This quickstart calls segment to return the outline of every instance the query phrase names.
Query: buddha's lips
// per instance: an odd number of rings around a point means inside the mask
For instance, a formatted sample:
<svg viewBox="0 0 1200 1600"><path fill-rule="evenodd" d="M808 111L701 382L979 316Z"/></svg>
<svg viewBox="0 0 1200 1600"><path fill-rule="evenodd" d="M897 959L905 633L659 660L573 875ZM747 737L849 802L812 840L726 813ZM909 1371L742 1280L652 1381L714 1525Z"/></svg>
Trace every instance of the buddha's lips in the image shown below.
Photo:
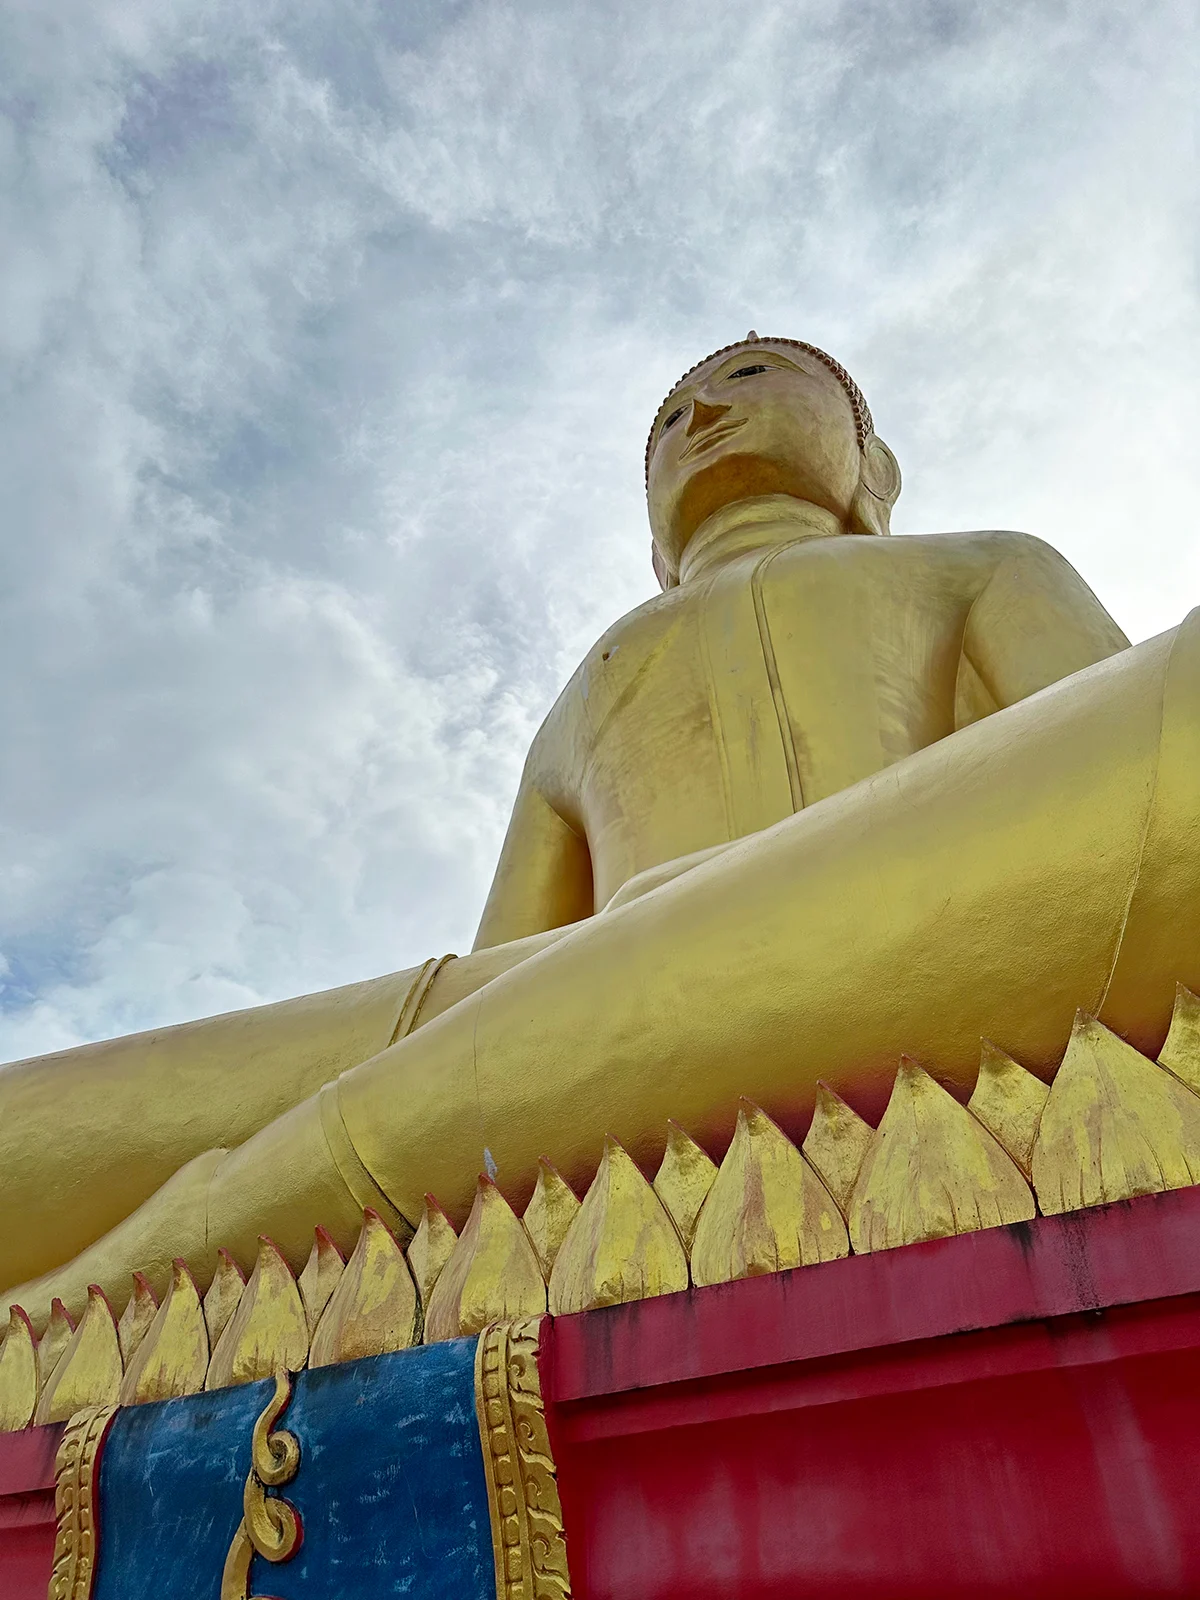
<svg viewBox="0 0 1200 1600"><path fill-rule="evenodd" d="M743 418L736 421L715 425L704 433L697 436L680 454L680 460L684 461L719 441L729 434L736 431L745 425L747 419Z"/></svg>

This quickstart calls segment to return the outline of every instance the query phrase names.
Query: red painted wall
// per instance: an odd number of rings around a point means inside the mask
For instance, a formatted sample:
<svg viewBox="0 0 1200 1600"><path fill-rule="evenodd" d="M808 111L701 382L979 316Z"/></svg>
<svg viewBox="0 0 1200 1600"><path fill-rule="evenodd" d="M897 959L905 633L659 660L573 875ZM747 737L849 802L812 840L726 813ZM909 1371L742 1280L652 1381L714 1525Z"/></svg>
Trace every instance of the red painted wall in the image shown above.
<svg viewBox="0 0 1200 1600"><path fill-rule="evenodd" d="M0 1434L0 1595L5 1600L46 1600L55 1536L54 1485L54 1458L64 1426L54 1425L14 1434Z"/></svg>

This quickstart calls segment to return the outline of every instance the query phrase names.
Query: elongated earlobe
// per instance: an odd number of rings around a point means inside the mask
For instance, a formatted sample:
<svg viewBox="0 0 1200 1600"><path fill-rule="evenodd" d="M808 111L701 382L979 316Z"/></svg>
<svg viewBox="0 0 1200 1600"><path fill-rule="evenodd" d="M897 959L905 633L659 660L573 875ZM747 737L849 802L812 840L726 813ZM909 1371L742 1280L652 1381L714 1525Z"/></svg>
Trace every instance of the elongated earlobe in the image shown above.
<svg viewBox="0 0 1200 1600"><path fill-rule="evenodd" d="M890 511L900 493L901 477L898 462L888 446L877 436L871 433L863 446L860 480L850 509L849 524L851 532L876 535L890 534Z"/></svg>
<svg viewBox="0 0 1200 1600"><path fill-rule="evenodd" d="M669 569L657 545L652 543L652 562L655 574L660 584L661 589L665 591L678 585L678 575Z"/></svg>

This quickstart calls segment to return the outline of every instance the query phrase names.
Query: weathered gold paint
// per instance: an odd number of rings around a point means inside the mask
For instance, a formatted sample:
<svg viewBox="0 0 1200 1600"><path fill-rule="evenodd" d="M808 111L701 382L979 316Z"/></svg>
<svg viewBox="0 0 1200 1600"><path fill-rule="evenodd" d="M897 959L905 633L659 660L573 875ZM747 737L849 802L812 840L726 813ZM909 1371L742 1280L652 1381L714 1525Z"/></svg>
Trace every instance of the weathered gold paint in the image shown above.
<svg viewBox="0 0 1200 1600"><path fill-rule="evenodd" d="M1168 1034L1157 1061L1191 1090L1200 1094L1200 1000L1180 983L1178 985Z"/></svg>
<svg viewBox="0 0 1200 1600"><path fill-rule="evenodd" d="M1032 1191L1013 1161L988 1131L916 1062L905 1058L901 1063L888 1106L869 1148L852 1197L849 1217L850 1239L857 1254L1031 1219L1036 1213Z"/></svg>
<svg viewBox="0 0 1200 1600"><path fill-rule="evenodd" d="M39 1394L44 1390L54 1369L70 1341L75 1330L75 1323L59 1299L55 1299L51 1304L49 1319L38 1343L37 1356Z"/></svg>
<svg viewBox="0 0 1200 1600"><path fill-rule="evenodd" d="M538 1163L538 1174L533 1193L523 1216L524 1226L534 1248L543 1277L548 1284L555 1259L580 1206L578 1197L546 1157L540 1157Z"/></svg>
<svg viewBox="0 0 1200 1600"><path fill-rule="evenodd" d="M206 1389L213 1390L270 1376L283 1367L291 1372L304 1367L308 1356L309 1339L303 1304L293 1274L271 1239L263 1236L253 1270L233 1314L213 1351L205 1384Z"/></svg>
<svg viewBox="0 0 1200 1600"><path fill-rule="evenodd" d="M479 1176L473 1207L448 1261L431 1292L425 1319L425 1341L429 1343L479 1332L491 1322L536 1314L546 1310L546 1288L534 1249L520 1221L490 1178Z"/></svg>
<svg viewBox="0 0 1200 1600"><path fill-rule="evenodd" d="M806 1159L816 1172L844 1216L848 1214L850 1198L873 1134L875 1130L824 1083L818 1083L813 1118L801 1148Z"/></svg>
<svg viewBox="0 0 1200 1600"><path fill-rule="evenodd" d="M413 1220L432 1189L457 1221L470 1207L481 1146L491 1148L511 1198L529 1194L544 1150L579 1189L609 1129L649 1171L669 1115L716 1148L743 1093L791 1130L802 1126L821 1079L849 1098L886 1082L898 1054L911 1049L959 1090L973 1087L980 1037L996 1036L1035 1072L1050 1076L1080 1003L1149 1054L1161 1048L1176 982L1200 988L1200 617L1133 649L1072 568L1041 541L1010 532L884 537L900 474L836 363L791 344L755 338L702 363L677 386L655 420L646 461L650 519L664 592L616 623L585 657L534 740L473 954L349 990L24 1064L0 1079L0 1171L5 1212L36 1219L6 1242L0 1278L48 1269L42 1278L6 1292L42 1324L53 1295L78 1311L92 1280L123 1297L134 1269L162 1288L177 1254L208 1284L218 1241L245 1260L265 1227L298 1271L319 1223L348 1249L367 1203Z"/></svg>
<svg viewBox="0 0 1200 1600"><path fill-rule="evenodd" d="M311 1337L345 1269L345 1259L324 1227L314 1229L314 1239L308 1260L297 1281L304 1307L307 1326Z"/></svg>
<svg viewBox="0 0 1200 1600"><path fill-rule="evenodd" d="M1049 1087L986 1039L982 1044L978 1079L967 1108L991 1134L1018 1166L1026 1180L1030 1180L1033 1150L1041 1117L1049 1095Z"/></svg>
<svg viewBox="0 0 1200 1600"><path fill-rule="evenodd" d="M31 1424L38 1397L36 1338L27 1314L20 1307L13 1307L3 1342L0 1346L0 1432L18 1431Z"/></svg>
<svg viewBox="0 0 1200 1600"><path fill-rule="evenodd" d="M556 1315L680 1291L688 1286L688 1262L678 1231L648 1181L616 1140L608 1137L598 1169L556 1259L549 1285L549 1308Z"/></svg>
<svg viewBox="0 0 1200 1600"><path fill-rule="evenodd" d="M1032 1161L1033 1182L1042 1213L1052 1214L1194 1184L1200 1180L1200 1098L1096 1020L1082 1012L1077 1016L1065 1057L1055 1077L1042 1118Z"/></svg>
<svg viewBox="0 0 1200 1600"><path fill-rule="evenodd" d="M39 1424L69 1420L74 1413L88 1406L105 1406L117 1403L122 1374L122 1366L116 1323L109 1304L100 1287L92 1286L84 1313L67 1346L55 1367L38 1402L34 1420Z"/></svg>
<svg viewBox="0 0 1200 1600"><path fill-rule="evenodd" d="M144 1273L133 1273L133 1291L118 1321L118 1337L123 1366L127 1369L131 1360L159 1309L158 1300Z"/></svg>
<svg viewBox="0 0 1200 1600"><path fill-rule="evenodd" d="M700 1211L716 1178L718 1169L708 1154L672 1119L667 1122L667 1144L653 1185L655 1192L678 1230L686 1251L690 1252Z"/></svg>
<svg viewBox="0 0 1200 1600"><path fill-rule="evenodd" d="M420 1335L420 1309L416 1287L399 1244L378 1214L367 1208L357 1244L337 1282L313 1336L308 1365L316 1367L408 1348Z"/></svg>
<svg viewBox="0 0 1200 1600"><path fill-rule="evenodd" d="M701 1211L691 1252L691 1279L700 1286L771 1273L849 1255L849 1240L845 1222L829 1191L790 1140L760 1108L746 1101L739 1108L734 1137Z"/></svg>
<svg viewBox="0 0 1200 1600"><path fill-rule="evenodd" d="M210 1347L215 1350L225 1329L237 1308L245 1288L246 1280L240 1268L226 1248L218 1250L216 1270L204 1296L203 1306Z"/></svg>
<svg viewBox="0 0 1200 1600"><path fill-rule="evenodd" d="M416 1284L423 1312L427 1309L430 1296L439 1276L453 1253L457 1240L457 1235L433 1194L426 1194L423 1200L420 1221L407 1250L407 1259Z"/></svg>
<svg viewBox="0 0 1200 1600"><path fill-rule="evenodd" d="M210 1357L210 1344L203 1309L196 1286L183 1260L175 1262L171 1283L151 1325L126 1368L119 1395L120 1404L126 1406L184 1396L203 1390Z"/></svg>

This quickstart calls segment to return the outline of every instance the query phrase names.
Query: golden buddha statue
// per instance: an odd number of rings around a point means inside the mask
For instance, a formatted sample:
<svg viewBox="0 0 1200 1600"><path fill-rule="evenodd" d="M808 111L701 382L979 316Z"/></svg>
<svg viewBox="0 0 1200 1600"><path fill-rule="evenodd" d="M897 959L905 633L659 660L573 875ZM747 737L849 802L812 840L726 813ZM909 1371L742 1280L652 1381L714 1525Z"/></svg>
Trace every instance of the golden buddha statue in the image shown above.
<svg viewBox="0 0 1200 1600"><path fill-rule="evenodd" d="M544 1151L582 1188L609 1132L647 1167L660 1155L668 1115L714 1147L726 1142L740 1095L752 1097L789 1131L802 1132L820 1078L865 1112L881 1110L900 1052L911 1051L960 1097L972 1087L982 1035L1051 1078L1080 1006L1152 1052L1166 1033L1176 981L1200 981L1200 628L1195 620L1133 649L1076 572L1042 541L1009 531L887 537L901 475L850 375L812 345L751 335L692 368L663 401L647 442L647 490L660 594L617 622L593 647L553 707L532 746L474 951L330 993L39 1058L0 1070L0 1280L38 1323L56 1294L75 1312L97 1282L123 1305L135 1269L161 1289L181 1256L204 1289L222 1245L246 1266L264 1232L298 1268L318 1223L349 1245L370 1205L397 1229L416 1219L429 1189L461 1219L487 1151L510 1200L524 1202Z"/></svg>

